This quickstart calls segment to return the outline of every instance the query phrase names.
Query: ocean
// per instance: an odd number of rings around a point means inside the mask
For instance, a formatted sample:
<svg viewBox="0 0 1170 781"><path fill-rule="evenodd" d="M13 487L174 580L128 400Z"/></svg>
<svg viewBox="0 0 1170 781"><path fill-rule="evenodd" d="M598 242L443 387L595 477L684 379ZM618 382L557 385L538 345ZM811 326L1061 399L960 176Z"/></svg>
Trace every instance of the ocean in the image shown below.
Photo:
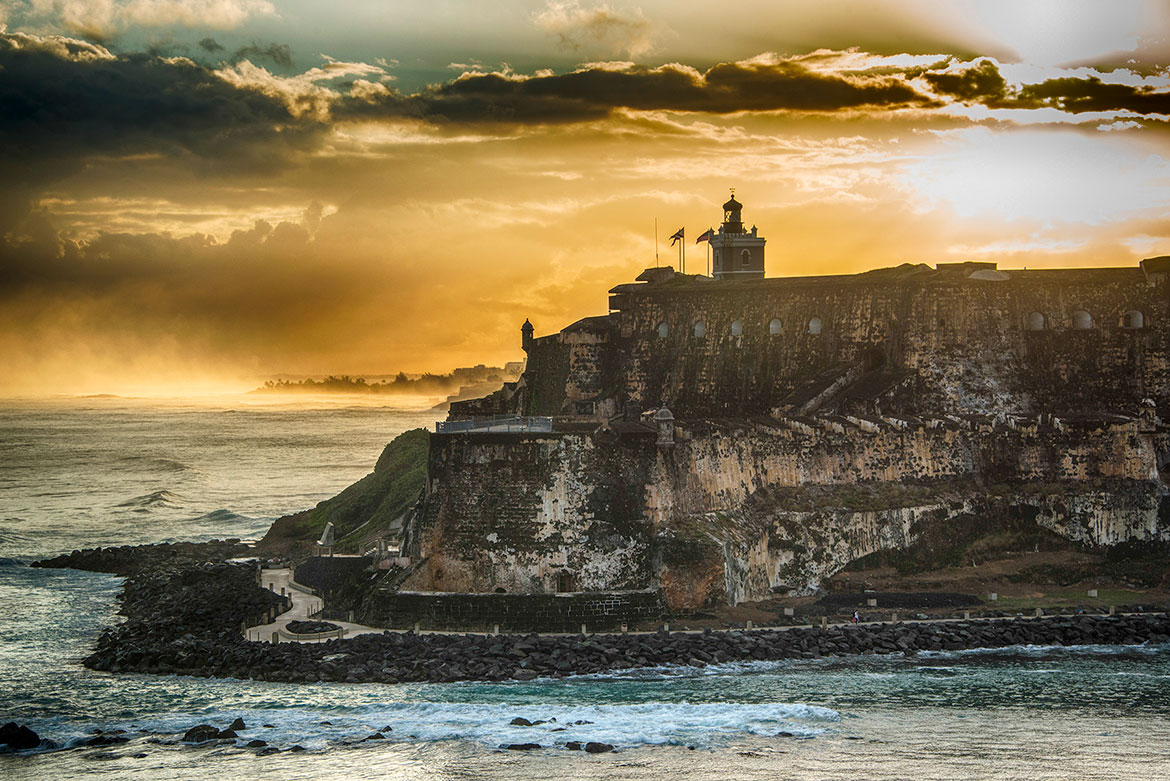
<svg viewBox="0 0 1170 781"><path fill-rule="evenodd" d="M0 403L0 637L0 722L17 721L68 747L97 730L125 730L126 744L0 757L0 776L7 779L111 778L500 779L847 779L1170 779L1170 648L1165 646L1052 648L1024 647L997 650L634 670L619 674L526 682L374 685L320 684L299 686L251 681L97 673L79 664L103 627L115 621L120 578L101 574L28 568L27 562L84 546L260 536L275 517L312 506L370 471L384 444L405 429L434 423L431 398L387 408L385 400L248 397L191 400L97 398ZM175 734L204 721L223 727L239 715L250 727L240 736L307 751L258 756L254 750L224 746L192 748L175 743ZM595 755L564 748L568 741L611 743L617 751ZM529 752L500 749L513 742L538 744ZM533 727L511 726L514 717L546 722ZM384 740L362 740L384 727Z"/></svg>

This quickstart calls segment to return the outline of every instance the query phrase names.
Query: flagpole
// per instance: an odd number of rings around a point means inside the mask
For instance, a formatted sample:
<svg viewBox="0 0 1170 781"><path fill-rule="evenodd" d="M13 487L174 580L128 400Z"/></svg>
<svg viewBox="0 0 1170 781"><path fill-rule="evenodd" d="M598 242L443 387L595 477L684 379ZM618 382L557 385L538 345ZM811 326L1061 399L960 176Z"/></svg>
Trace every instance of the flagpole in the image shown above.
<svg viewBox="0 0 1170 781"><path fill-rule="evenodd" d="M657 217L654 220L654 238L655 260L655 267L656 269L659 265L658 232L657 231Z"/></svg>
<svg viewBox="0 0 1170 781"><path fill-rule="evenodd" d="M685 232L683 236L680 240L681 252L681 263L682 273L685 274L685 247L686 245Z"/></svg>

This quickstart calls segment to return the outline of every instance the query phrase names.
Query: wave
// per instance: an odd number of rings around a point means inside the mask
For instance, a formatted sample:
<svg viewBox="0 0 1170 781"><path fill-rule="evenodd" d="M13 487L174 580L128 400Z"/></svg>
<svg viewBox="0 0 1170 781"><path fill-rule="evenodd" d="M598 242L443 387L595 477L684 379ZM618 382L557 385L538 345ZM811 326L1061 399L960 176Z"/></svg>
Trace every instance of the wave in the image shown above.
<svg viewBox="0 0 1170 781"><path fill-rule="evenodd" d="M170 474L185 472L199 472L196 468L189 464L179 460L171 458L141 455L126 455L117 459L116 463L122 465L127 469L142 470Z"/></svg>
<svg viewBox="0 0 1170 781"><path fill-rule="evenodd" d="M222 522L242 520L249 521L254 519L247 516L236 513L226 509L218 509L192 519L192 522Z"/></svg>
<svg viewBox="0 0 1170 781"><path fill-rule="evenodd" d="M1017 645L998 648L979 648L948 651L919 651L919 657L926 659L956 659L964 657L973 657L991 656L1032 660L1050 657L1073 656L1113 656L1139 654L1144 655L1170 653L1170 643L1146 643L1136 645L1110 645L1096 644L1074 645Z"/></svg>
<svg viewBox="0 0 1170 781"><path fill-rule="evenodd" d="M466 740L492 748L513 743L532 743L555 749L571 741L608 743L620 749L651 745L691 745L704 748L721 746L750 736L771 737L783 732L792 738L813 738L826 732L842 719L836 710L799 703L738 704L649 703L575 706L567 705L408 702L346 708L343 713L329 710L287 709L206 711L195 714L174 714L134 723L140 734L179 734L199 722L225 725L240 715L251 728L239 735L246 740L259 737L276 746L299 744L314 751L358 741L380 730L388 742L400 741L423 742ZM77 743L80 738L48 735L66 746ZM530 727L510 723L519 717L535 723Z"/></svg>
<svg viewBox="0 0 1170 781"><path fill-rule="evenodd" d="M159 490L150 493L134 497L117 504L116 506L122 508L128 508L138 512L147 512L156 508L165 508L174 509L178 507L177 503L183 497L166 490Z"/></svg>

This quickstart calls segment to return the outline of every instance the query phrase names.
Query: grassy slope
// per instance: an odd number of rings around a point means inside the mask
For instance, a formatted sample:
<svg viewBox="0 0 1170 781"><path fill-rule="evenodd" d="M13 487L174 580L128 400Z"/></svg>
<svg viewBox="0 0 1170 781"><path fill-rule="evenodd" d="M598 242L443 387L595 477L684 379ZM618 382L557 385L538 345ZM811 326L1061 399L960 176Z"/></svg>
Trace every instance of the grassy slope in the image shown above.
<svg viewBox="0 0 1170 781"><path fill-rule="evenodd" d="M413 429L400 435L388 444L376 463L374 471L333 497L318 504L315 509L278 519L257 547L274 552L290 552L294 549L307 549L319 538L327 522L333 521L339 552L356 552L361 541L385 531L392 523L416 502L425 484L429 435L425 429Z"/></svg>

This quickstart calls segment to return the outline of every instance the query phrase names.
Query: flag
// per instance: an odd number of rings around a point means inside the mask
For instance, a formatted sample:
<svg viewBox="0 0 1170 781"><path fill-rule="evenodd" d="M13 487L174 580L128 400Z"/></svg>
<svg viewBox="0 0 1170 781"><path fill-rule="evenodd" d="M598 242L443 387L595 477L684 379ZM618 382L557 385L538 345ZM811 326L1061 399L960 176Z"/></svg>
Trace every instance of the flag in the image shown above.
<svg viewBox="0 0 1170 781"><path fill-rule="evenodd" d="M684 239L684 228L680 228L680 229L669 237L671 240L671 246L674 246L675 243Z"/></svg>
<svg viewBox="0 0 1170 781"><path fill-rule="evenodd" d="M714 236L714 232L713 228L709 228L709 229L698 237L695 242L696 244L702 242L707 241Z"/></svg>

